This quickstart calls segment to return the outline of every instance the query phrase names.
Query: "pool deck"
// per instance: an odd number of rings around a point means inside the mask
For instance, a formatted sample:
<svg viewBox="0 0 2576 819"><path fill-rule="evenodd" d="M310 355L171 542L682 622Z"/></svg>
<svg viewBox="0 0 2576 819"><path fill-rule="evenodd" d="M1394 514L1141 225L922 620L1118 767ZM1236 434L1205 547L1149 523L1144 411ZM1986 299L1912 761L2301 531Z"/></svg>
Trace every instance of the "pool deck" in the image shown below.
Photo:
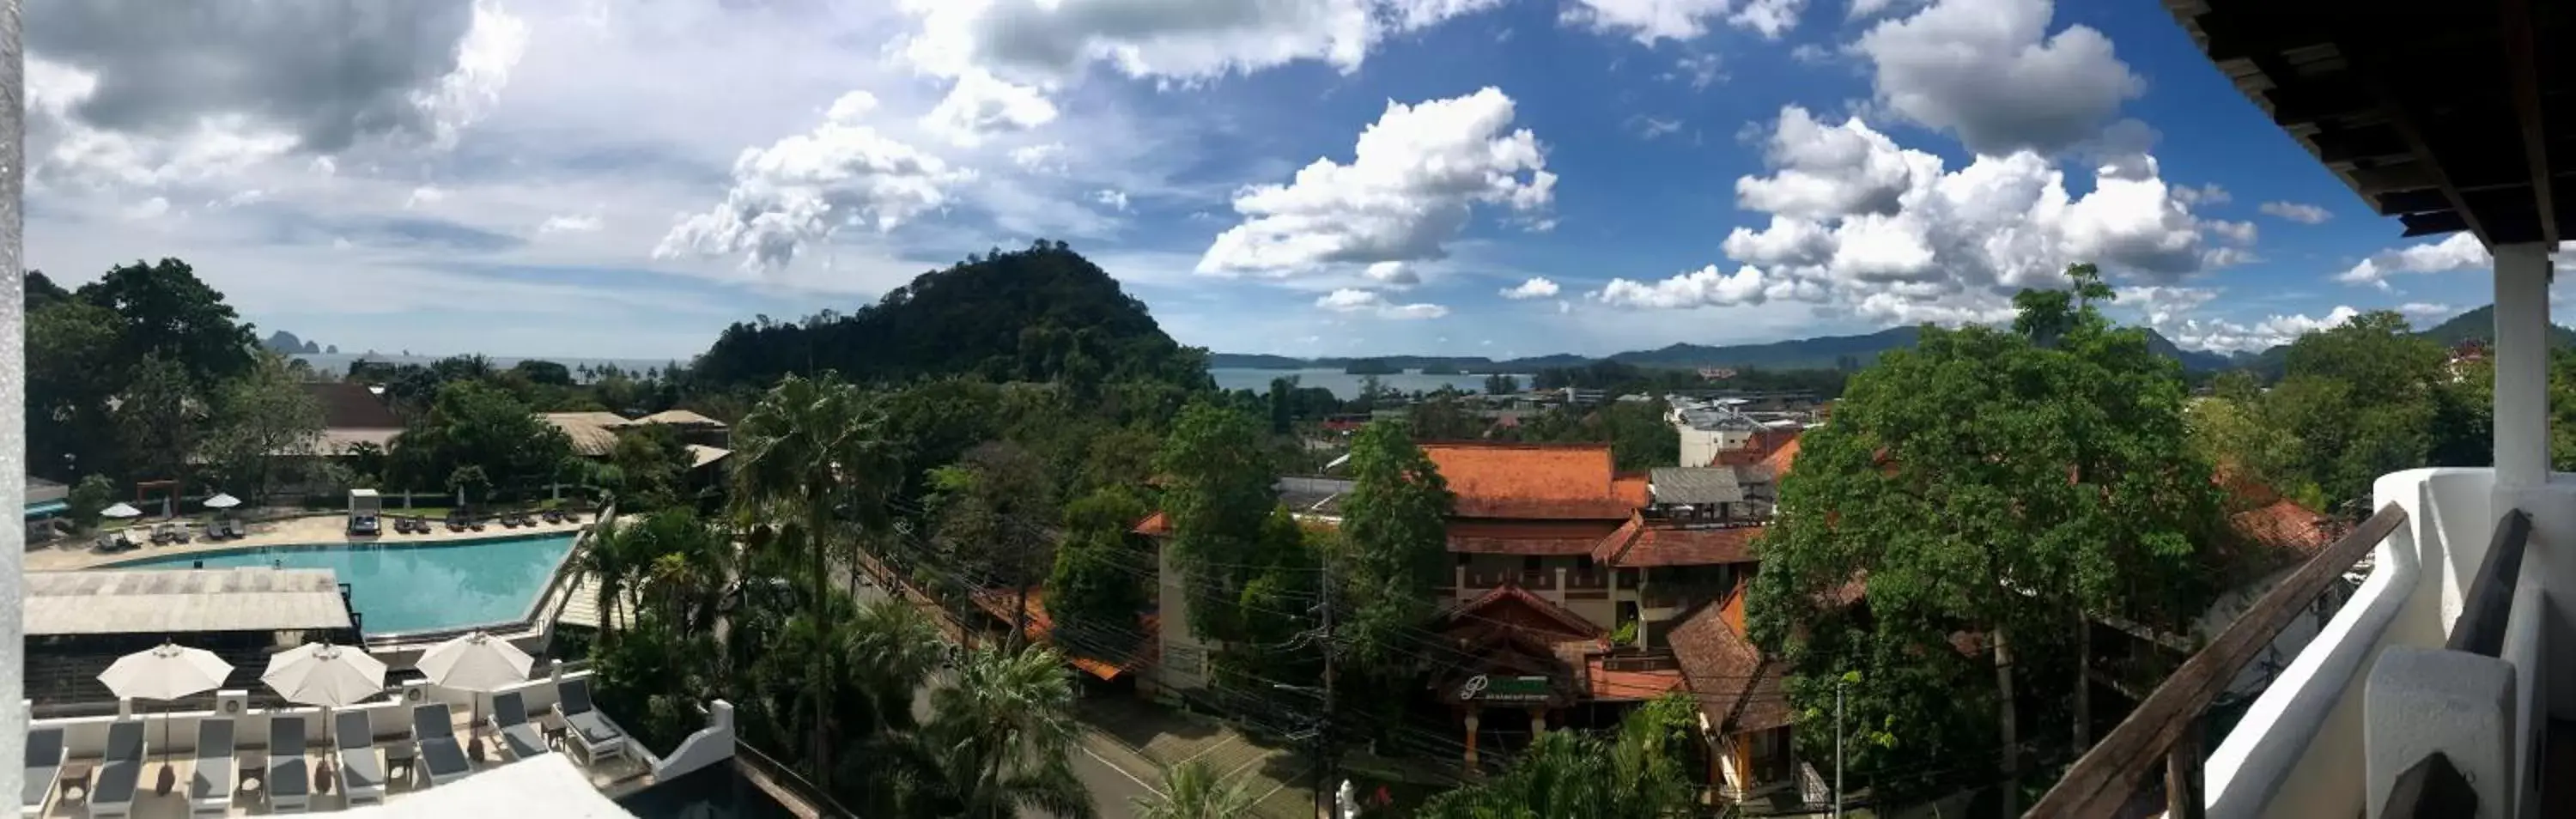
<svg viewBox="0 0 2576 819"><path fill-rule="evenodd" d="M61 571L87 569L132 560L178 557L193 554L272 546L330 544L392 544L484 540L529 535L574 535L596 517L584 515L584 523L546 523L539 519L534 527L507 528L489 522L483 531L448 532L441 521L432 520L430 534L396 534L389 532L377 537L352 537L345 532L347 515L331 513L249 525L246 537L208 541L201 530L193 530L191 543L149 546L110 554L93 551L89 544L93 539L63 541L53 547L27 551L24 566L26 571ZM401 513L390 509L385 525L391 527L390 517Z"/></svg>

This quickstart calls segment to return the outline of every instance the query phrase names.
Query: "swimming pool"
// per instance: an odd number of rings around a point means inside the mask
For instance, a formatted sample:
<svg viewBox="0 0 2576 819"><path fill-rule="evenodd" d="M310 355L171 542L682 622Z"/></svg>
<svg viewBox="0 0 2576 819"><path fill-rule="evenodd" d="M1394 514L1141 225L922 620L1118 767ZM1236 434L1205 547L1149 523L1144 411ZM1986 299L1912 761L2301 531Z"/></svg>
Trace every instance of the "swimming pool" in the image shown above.
<svg viewBox="0 0 2576 819"><path fill-rule="evenodd" d="M363 633L372 636L522 621L574 544L574 533L477 540L412 543L290 545L233 549L156 557L110 564L105 568L227 568L273 566L329 569L350 588L351 606L361 614Z"/></svg>

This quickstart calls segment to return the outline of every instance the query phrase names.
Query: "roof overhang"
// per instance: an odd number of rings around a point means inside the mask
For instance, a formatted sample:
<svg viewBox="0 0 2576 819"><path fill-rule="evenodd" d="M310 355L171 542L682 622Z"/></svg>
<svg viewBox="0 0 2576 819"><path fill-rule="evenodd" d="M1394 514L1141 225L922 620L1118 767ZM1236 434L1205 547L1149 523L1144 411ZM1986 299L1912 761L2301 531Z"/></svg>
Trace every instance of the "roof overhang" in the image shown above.
<svg viewBox="0 0 2576 819"><path fill-rule="evenodd" d="M2576 234L2576 219L2562 202L2576 171L2576 63L2543 46L2576 38L2576 9L2543 0L2467 0L2445 3L2354 3L2329 0L2166 0L2169 11L2213 63L2258 107L2381 215L2399 217L2409 237L2469 231L2487 246L2558 242Z"/></svg>

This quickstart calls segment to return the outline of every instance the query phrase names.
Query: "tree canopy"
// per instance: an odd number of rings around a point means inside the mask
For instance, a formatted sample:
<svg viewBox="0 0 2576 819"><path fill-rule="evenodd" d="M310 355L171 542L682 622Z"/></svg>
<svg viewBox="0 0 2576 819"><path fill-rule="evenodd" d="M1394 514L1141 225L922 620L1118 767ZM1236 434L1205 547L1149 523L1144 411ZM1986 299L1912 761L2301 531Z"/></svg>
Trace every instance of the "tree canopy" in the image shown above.
<svg viewBox="0 0 2576 819"><path fill-rule="evenodd" d="M488 488L511 490L539 485L555 476L570 453L570 441L560 429L533 414L528 405L502 390L479 381L461 380L442 385L428 412L416 418L395 438L389 466L392 482L403 488L451 487L462 470L470 468Z"/></svg>
<svg viewBox="0 0 2576 819"><path fill-rule="evenodd" d="M1758 546L1763 562L1748 609L1754 639L1789 662L1788 696L1810 719L1832 707L1836 685L1846 687L1848 714L1864 729L1852 770L1896 794L1925 784L1912 775L2035 743L2007 715L1980 731L1975 714L2015 700L2017 678L2043 675L2055 683L2018 690L2064 710L2075 660L2061 645L2083 616L2108 614L2168 626L2199 613L2209 594L2198 562L2222 520L2209 466L2188 443L2180 366L2151 352L2142 331L2112 327L2095 308L2111 296L2088 265L2075 267L2073 291L2023 291L2012 330L1924 328L1918 349L1893 351L1853 377L1831 423L1806 432L1795 469L1781 479L1777 519ZM1993 691L1934 684L1965 672L1959 634L1992 655ZM1856 582L1865 590L1865 609L1853 609L1838 591ZM2002 764L2011 771L2022 754L2011 753Z"/></svg>

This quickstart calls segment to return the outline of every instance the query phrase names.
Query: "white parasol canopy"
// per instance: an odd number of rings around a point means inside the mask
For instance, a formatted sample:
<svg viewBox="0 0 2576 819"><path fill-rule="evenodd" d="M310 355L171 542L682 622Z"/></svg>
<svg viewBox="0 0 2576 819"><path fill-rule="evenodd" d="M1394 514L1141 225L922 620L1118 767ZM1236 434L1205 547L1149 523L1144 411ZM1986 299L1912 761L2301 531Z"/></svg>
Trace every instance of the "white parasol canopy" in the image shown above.
<svg viewBox="0 0 2576 819"><path fill-rule="evenodd" d="M204 500L203 506L216 509L228 509L240 505L240 499L225 493L220 493Z"/></svg>
<svg viewBox="0 0 2576 819"><path fill-rule="evenodd" d="M480 630L441 643L423 654L415 666L434 684L456 690L487 692L524 682L533 663L532 657L504 640L493 638Z"/></svg>
<svg viewBox="0 0 2576 819"><path fill-rule="evenodd" d="M307 643L271 657L262 681L290 702L340 709L382 693L386 666L360 649L321 643Z"/></svg>
<svg viewBox="0 0 2576 819"><path fill-rule="evenodd" d="M173 700L219 688L233 669L210 651L182 647L165 641L161 646L121 657L96 678L119 697L128 699Z"/></svg>
<svg viewBox="0 0 2576 819"><path fill-rule="evenodd" d="M143 514L140 510L126 503L120 502L101 510L99 514L104 517L120 519L138 517Z"/></svg>

